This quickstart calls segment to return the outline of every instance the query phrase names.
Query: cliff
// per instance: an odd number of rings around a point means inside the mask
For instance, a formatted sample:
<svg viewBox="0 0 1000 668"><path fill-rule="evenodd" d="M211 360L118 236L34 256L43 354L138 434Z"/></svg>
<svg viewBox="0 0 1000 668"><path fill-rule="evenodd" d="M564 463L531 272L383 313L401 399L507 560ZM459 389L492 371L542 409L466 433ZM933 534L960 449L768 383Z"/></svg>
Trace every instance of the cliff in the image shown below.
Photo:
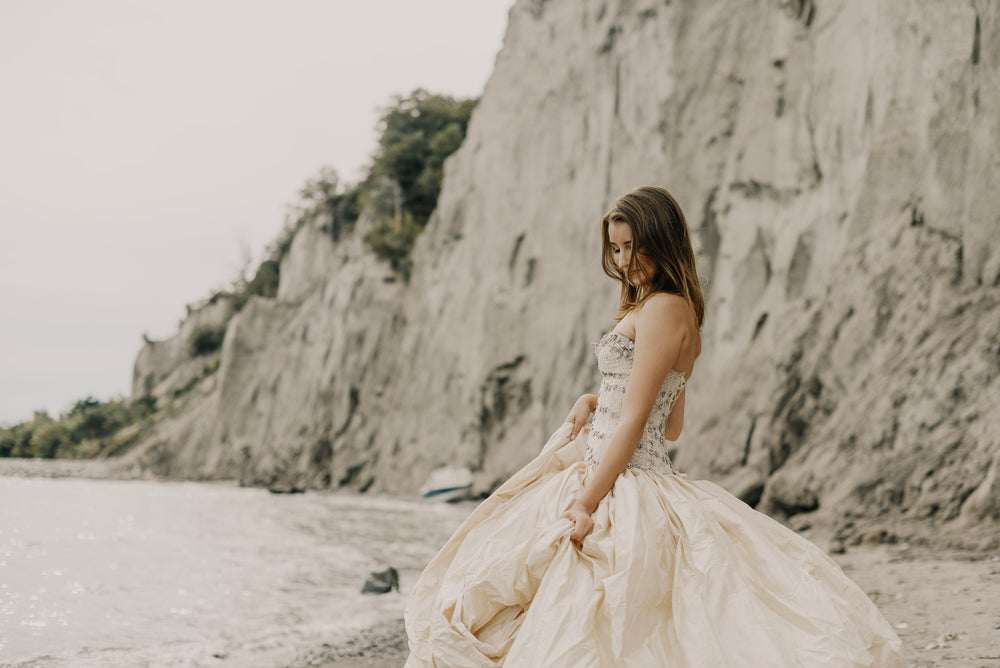
<svg viewBox="0 0 1000 668"><path fill-rule="evenodd" d="M689 216L708 299L703 353L688 389L686 427L674 457L680 469L717 480L768 512L789 516L813 510L855 535L882 530L872 522L914 518L923 523L995 527L1000 515L1000 380L1000 195L990 186L1000 178L1000 12L994 2L757 1L747 2L530 0L514 5L502 50L460 150L448 160L438 208L414 248L412 279L400 281L362 243L363 228L335 243L321 215L303 225L282 263L276 299L253 298L229 324L217 368L173 406L126 463L152 473L187 478L247 477L251 482L413 492L438 465L465 464L475 471L477 489L486 491L532 456L582 392L595 391L598 378L589 343L610 327L618 290L599 270L599 218L617 195L643 183L663 184L675 194ZM158 366L144 349L136 377L168 378L173 361Z"/></svg>

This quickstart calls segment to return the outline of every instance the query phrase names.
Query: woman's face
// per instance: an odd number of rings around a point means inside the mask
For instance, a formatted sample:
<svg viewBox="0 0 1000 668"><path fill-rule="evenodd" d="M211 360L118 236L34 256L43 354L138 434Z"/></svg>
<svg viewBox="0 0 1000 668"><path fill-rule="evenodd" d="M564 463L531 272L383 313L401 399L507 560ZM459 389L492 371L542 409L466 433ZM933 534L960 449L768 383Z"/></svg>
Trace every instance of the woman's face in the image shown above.
<svg viewBox="0 0 1000 668"><path fill-rule="evenodd" d="M625 222L613 222L608 223L608 235L614 258L616 264L626 276L629 283L637 288L648 284L654 275L655 267L648 257L640 253L636 253L633 244L631 227ZM634 253L635 259L632 263Z"/></svg>

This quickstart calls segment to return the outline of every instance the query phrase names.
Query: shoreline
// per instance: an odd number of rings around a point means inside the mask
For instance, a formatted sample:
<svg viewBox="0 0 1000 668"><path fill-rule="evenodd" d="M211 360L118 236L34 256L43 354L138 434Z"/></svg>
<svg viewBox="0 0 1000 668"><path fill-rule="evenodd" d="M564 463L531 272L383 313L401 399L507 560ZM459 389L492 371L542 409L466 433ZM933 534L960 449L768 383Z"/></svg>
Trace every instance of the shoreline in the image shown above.
<svg viewBox="0 0 1000 668"><path fill-rule="evenodd" d="M902 516L888 518L866 517L850 521L826 513L822 508L812 512L800 513L789 518L771 517L797 533L808 537L833 556L848 547L908 545L945 552L966 554L971 558L1000 554L1000 534L978 532L975 526L966 526L954 521L932 524L926 521ZM99 459L53 459L0 457L0 477L106 480L168 482L191 482L240 486L238 478L191 478L160 476L139 469L135 464L119 458ZM325 494L364 494L353 490L341 490L329 488L310 488L297 491ZM265 484L245 484L247 488L271 489ZM408 494L390 495L408 498L419 498Z"/></svg>
<svg viewBox="0 0 1000 668"><path fill-rule="evenodd" d="M77 478L95 480L158 480L151 476L144 476L126 471L117 460L107 459L58 459L1 457L0 462L0 477L37 478Z"/></svg>
<svg viewBox="0 0 1000 668"><path fill-rule="evenodd" d="M902 640L907 664L913 668L936 668L942 666L1000 666L1000 610L991 604L1000 599L1000 550L962 547L947 532L927 526L915 532L910 541L898 536L897 542L880 544L874 539L843 542L820 524L808 529L807 518L801 516L788 523L802 535L825 550L877 605ZM338 666L342 668L401 668L409 655L400 606L398 617L391 621L379 623L347 639L299 649L290 665L296 668ZM113 460L52 460L0 458L0 477L67 478L171 482L167 479L138 475ZM219 484L227 481L198 481Z"/></svg>

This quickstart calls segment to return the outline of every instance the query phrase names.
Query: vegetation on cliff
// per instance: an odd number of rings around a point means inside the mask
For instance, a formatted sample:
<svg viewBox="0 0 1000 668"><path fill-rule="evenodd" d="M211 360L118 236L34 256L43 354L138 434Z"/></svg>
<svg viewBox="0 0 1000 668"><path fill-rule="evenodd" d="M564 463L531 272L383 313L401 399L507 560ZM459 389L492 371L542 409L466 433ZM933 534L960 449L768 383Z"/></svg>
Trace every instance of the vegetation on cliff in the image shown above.
<svg viewBox="0 0 1000 668"><path fill-rule="evenodd" d="M400 194L390 216L383 206L374 228L366 236L366 240L379 256L389 260L395 270L408 277L410 266L409 255L416 237L426 224L436 206L442 183L444 160L462 144L476 99L459 100L417 89L407 98L399 97L381 112L379 146L369 174L362 187L370 196L385 191L383 184L386 180L399 185Z"/></svg>
<svg viewBox="0 0 1000 668"><path fill-rule="evenodd" d="M205 303L228 300L228 315L223 323L196 327L186 341L186 353L192 358L209 355L220 349L230 320L254 296L270 298L277 296L281 262L289 250L296 234L307 221L322 216L325 227L336 241L352 233L363 210L373 223L365 235L365 242L403 278L409 277L412 245L435 208L442 184L444 160L461 145L476 99L459 99L418 89L405 96L397 96L379 112L379 140L365 178L358 183L344 184L335 170L325 166L299 189L299 202L291 208L282 231L266 250L263 259L251 275L248 264L227 289L216 291ZM155 399L151 395L130 403L121 398L102 402L90 397L77 401L71 410L54 419L46 411L36 411L33 418L0 430L0 457L85 458L114 454L126 448L141 431L143 423L157 410ZM173 397L180 396L218 368L218 358L185 385L174 390Z"/></svg>
<svg viewBox="0 0 1000 668"><path fill-rule="evenodd" d="M327 230L336 242L352 233L363 210L374 222L365 235L365 241L379 257L389 262L393 270L406 279L411 271L410 253L417 236L427 223L437 203L443 180L443 163L464 141L470 116L479 99L461 99L417 89L406 96L395 95L390 104L380 110L378 124L379 140L365 177L357 183L344 183L333 167L324 166L299 189L297 203L290 208L281 232L265 251L265 257L251 278L242 271L229 288L214 293L207 302L229 298L233 314L241 310L251 296L275 297L280 279L280 265L294 238L306 221L319 217L325 218Z"/></svg>
<svg viewBox="0 0 1000 668"><path fill-rule="evenodd" d="M375 224L365 235L365 241L379 257L389 261L395 271L406 277L410 269L410 252L417 236L427 223L436 205L443 179L443 162L462 144L476 99L460 99L416 89L407 96L395 96L391 104L380 110L378 126L379 142L365 178L356 184L343 183L334 168L324 167L299 190L299 202L291 211L283 231L270 247L264 264L271 262L276 268L287 252L296 233L307 220L320 216L326 217L329 234L337 241L353 232L362 211L366 211Z"/></svg>
<svg viewBox="0 0 1000 668"><path fill-rule="evenodd" d="M151 415L154 409L151 401L141 399L130 403L118 398L103 402L90 396L76 402L72 408L57 419L53 418L45 411L35 411L33 418L7 428L0 428L0 457L87 458L116 454L130 444L138 434L142 421Z"/></svg>
<svg viewBox="0 0 1000 668"><path fill-rule="evenodd" d="M226 328L225 326L215 326L203 325L196 328L189 337L188 344L188 348L189 354L193 357L208 354L217 350L221 347L224 339Z"/></svg>

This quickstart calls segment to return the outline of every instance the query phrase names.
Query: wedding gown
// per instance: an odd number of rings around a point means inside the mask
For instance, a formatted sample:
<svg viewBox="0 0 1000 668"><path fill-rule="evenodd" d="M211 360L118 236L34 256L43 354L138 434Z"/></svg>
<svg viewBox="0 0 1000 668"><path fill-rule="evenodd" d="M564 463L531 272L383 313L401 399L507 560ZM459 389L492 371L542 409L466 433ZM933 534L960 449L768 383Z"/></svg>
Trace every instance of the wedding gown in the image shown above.
<svg viewBox="0 0 1000 668"><path fill-rule="evenodd" d="M425 569L406 603L405 618L411 652L405 668L603 668L607 667L744 668L902 666L899 639L868 597L816 546L708 481L691 481L673 471L663 436L664 421L686 382L682 372L669 371L632 459L593 515L595 528L579 548L569 538L573 522L561 518L594 470L619 421L633 354L633 341L613 331L594 346L603 377L592 427L570 441L571 423L564 424L551 437L539 455L478 506Z"/></svg>

